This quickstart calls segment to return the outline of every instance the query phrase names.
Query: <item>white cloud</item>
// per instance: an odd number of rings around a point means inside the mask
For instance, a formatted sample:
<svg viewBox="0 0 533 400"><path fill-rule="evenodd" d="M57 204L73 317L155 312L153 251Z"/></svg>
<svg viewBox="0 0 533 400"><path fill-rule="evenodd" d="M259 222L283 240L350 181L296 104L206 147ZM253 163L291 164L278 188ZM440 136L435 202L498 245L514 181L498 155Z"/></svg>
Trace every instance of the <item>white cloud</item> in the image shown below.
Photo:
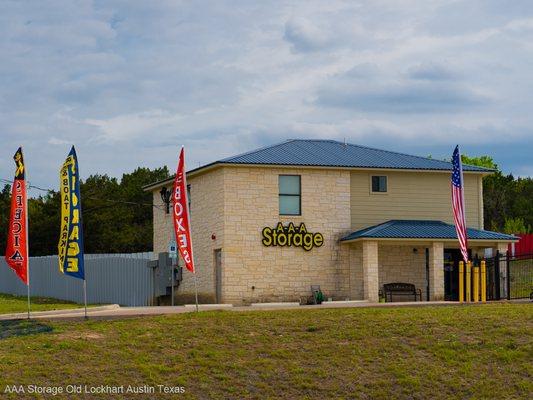
<svg viewBox="0 0 533 400"><path fill-rule="evenodd" d="M119 115L115 117L104 120L92 119L87 119L83 121L87 124L99 128L102 134L95 139L105 141L111 142L132 140L145 135L158 135L160 130L166 127L171 127L176 126L183 117L160 110L148 110L150 111L132 114Z"/></svg>

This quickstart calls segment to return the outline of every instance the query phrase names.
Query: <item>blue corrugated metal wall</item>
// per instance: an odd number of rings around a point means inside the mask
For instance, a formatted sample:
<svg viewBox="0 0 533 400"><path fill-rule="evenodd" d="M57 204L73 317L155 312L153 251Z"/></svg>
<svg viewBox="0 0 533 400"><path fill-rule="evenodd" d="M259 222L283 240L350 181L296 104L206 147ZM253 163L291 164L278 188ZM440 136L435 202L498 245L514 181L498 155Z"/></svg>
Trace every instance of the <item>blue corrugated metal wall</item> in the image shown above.
<svg viewBox="0 0 533 400"><path fill-rule="evenodd" d="M147 267L147 262L154 258L152 253L135 253L131 254L85 254L85 269L87 284L87 297L88 303L111 304L119 304L125 306L144 306L151 305L153 290L153 282L152 269ZM30 284L32 296L42 296L83 303L83 281L60 273L58 267L58 256L30 257ZM26 295L26 287L7 265L2 257L0 261L0 293L19 295Z"/></svg>

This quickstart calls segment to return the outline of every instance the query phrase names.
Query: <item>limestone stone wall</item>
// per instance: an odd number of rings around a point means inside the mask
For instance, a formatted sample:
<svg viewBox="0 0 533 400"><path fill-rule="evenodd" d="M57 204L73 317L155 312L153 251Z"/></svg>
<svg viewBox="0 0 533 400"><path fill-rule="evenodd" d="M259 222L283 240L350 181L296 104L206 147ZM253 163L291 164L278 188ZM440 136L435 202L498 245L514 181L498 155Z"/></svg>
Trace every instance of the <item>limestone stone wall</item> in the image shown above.
<svg viewBox="0 0 533 400"><path fill-rule="evenodd" d="M310 294L310 285L320 285L327 298L343 299L349 296L349 247L340 245L338 239L350 231L350 173L346 171L313 169L298 169L251 167L224 167L224 238L222 258L222 302L240 304L244 302L295 301ZM280 221L285 225L292 221L296 226L304 222L309 232L321 232L324 237L324 246L307 251L296 247L265 247L261 241L261 232L264 227L274 227ZM302 200L302 216L279 216L279 197L278 178L280 174L301 174Z"/></svg>
<svg viewBox="0 0 533 400"><path fill-rule="evenodd" d="M362 244L362 248L363 252L362 257L363 281L363 294L365 299L372 302L377 302L379 299L379 287L380 289L379 280L379 247L377 241L364 241Z"/></svg>
<svg viewBox="0 0 533 400"><path fill-rule="evenodd" d="M349 286L349 291L350 299L355 300L364 300L364 288L363 265L363 256L362 243L353 243L351 244L343 245L349 248L349 261L350 265Z"/></svg>
<svg viewBox="0 0 533 400"><path fill-rule="evenodd" d="M444 243L440 242L433 242L429 250L429 276L430 296L430 300L438 300L439 301L444 300Z"/></svg>
<svg viewBox="0 0 533 400"><path fill-rule="evenodd" d="M191 186L191 213L193 248L194 256L198 279L198 287L200 299L204 302L214 302L215 296L214 250L222 247L223 239L224 177L222 168L208 173L189 178L187 183ZM153 192L154 212L154 253L168 251L168 244L173 232L171 214L165 213L163 204L158 190ZM175 293L177 302L188 303L194 301L194 285L193 274L184 268L183 279ZM217 239L212 239L213 233ZM179 264L183 265L181 259Z"/></svg>
<svg viewBox="0 0 533 400"><path fill-rule="evenodd" d="M383 284L387 283L400 282L411 283L415 285L417 289L422 289L422 299L427 301L426 288L425 247L421 247L401 245L387 245L378 245L379 255L378 253L379 277L379 288L383 290ZM413 249L417 250L415 253Z"/></svg>

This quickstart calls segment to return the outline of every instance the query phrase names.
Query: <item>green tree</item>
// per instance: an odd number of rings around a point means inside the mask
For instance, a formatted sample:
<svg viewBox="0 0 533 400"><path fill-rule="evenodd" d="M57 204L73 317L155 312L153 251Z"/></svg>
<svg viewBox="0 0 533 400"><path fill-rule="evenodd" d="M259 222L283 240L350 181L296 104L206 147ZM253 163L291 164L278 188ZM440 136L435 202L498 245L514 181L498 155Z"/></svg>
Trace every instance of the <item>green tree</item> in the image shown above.
<svg viewBox="0 0 533 400"><path fill-rule="evenodd" d="M515 179L512 174L506 175L502 174L498 166L490 156L470 157L462 154L462 160L464 164L479 166L495 170L494 173L483 178L483 190L484 212L485 229L489 229L499 231L505 230L505 225L507 220L511 221L518 218L524 221L524 227L533 226L533 179L530 177Z"/></svg>
<svg viewBox="0 0 533 400"><path fill-rule="evenodd" d="M526 234L530 232L530 227L525 225L524 219L519 217L515 218L509 218L505 220L503 231L508 234Z"/></svg>
<svg viewBox="0 0 533 400"><path fill-rule="evenodd" d="M492 157L484 155L483 156L475 157L469 157L465 154L461 155L461 160L463 164L482 167L491 169L498 170L498 166L497 165L494 161Z"/></svg>
<svg viewBox="0 0 533 400"><path fill-rule="evenodd" d="M57 253L57 244L59 236L60 226L60 197L58 192L50 191L46 195L35 198L28 199L29 217L29 239L30 255L47 255Z"/></svg>
<svg viewBox="0 0 533 400"><path fill-rule="evenodd" d="M144 185L168 178L170 172L164 167L152 170L147 168L138 168L131 173L124 174L120 180L106 175L92 175L80 183L84 232L85 253L106 253L151 251L153 244L152 222L153 218L152 193L141 190ZM60 227L60 196L58 191L50 191L44 195L28 199L29 217L29 235L30 255L34 256L56 254ZM4 255L6 242L11 199L10 186L6 184L0 194L0 252Z"/></svg>
<svg viewBox="0 0 533 400"><path fill-rule="evenodd" d="M5 248L7 240L7 234L10 211L11 187L10 185L6 184L0 193L0 252L2 257L5 253Z"/></svg>
<svg viewBox="0 0 533 400"><path fill-rule="evenodd" d="M152 230L153 218L152 193L143 191L142 186L169 177L168 169L164 167L153 170L146 168L138 168L131 173L124 174L120 180L103 175L93 175L81 184L84 225L85 243L86 253L109 253L150 251L153 246L153 234Z"/></svg>
<svg viewBox="0 0 533 400"><path fill-rule="evenodd" d="M515 217L522 218L526 227L533 227L533 179L530 177L525 177L516 179L513 186L513 194L510 200L510 203L508 215L511 217Z"/></svg>

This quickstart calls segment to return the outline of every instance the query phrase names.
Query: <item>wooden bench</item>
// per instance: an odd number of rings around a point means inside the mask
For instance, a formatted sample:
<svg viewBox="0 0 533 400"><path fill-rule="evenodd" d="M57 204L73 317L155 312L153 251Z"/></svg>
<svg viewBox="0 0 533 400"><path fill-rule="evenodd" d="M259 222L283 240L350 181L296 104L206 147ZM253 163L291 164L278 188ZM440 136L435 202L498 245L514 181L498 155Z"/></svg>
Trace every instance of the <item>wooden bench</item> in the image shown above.
<svg viewBox="0 0 533 400"><path fill-rule="evenodd" d="M417 296L421 302L422 300L422 296L421 289L416 289L415 284L395 282L397 283L389 283L383 285L384 289L385 299L386 302L392 302L392 295L399 296L412 296L414 299L414 301L417 301Z"/></svg>

